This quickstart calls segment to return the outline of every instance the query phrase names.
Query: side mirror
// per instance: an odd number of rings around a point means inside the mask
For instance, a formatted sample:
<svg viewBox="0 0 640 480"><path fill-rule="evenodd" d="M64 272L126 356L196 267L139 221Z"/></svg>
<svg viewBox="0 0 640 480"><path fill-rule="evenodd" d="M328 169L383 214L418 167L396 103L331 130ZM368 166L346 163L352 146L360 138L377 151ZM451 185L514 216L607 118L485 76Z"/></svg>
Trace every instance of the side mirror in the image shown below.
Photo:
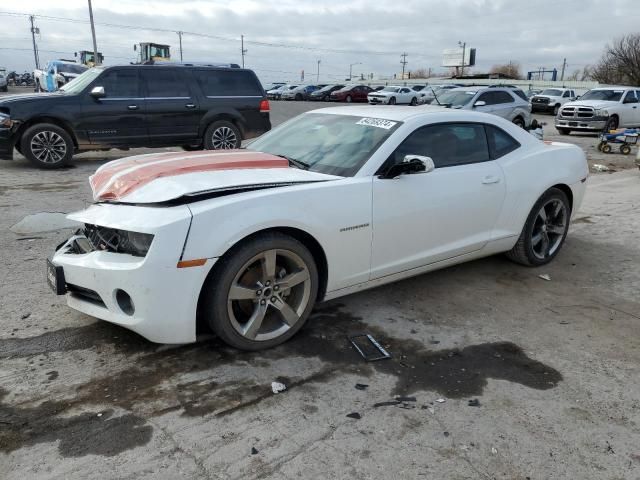
<svg viewBox="0 0 640 480"><path fill-rule="evenodd" d="M97 99L102 98L106 96L105 91L103 86L96 86L91 90L90 94L93 98Z"/></svg>
<svg viewBox="0 0 640 480"><path fill-rule="evenodd" d="M474 107L477 107L486 106L486 102L484 101L478 101L474 103Z"/></svg>
<svg viewBox="0 0 640 480"><path fill-rule="evenodd" d="M428 173L434 170L435 166L433 160L429 157L417 155L410 155L405 156L402 162L395 164L389 168L387 172L380 176L380 178L387 179L394 179L406 174Z"/></svg>

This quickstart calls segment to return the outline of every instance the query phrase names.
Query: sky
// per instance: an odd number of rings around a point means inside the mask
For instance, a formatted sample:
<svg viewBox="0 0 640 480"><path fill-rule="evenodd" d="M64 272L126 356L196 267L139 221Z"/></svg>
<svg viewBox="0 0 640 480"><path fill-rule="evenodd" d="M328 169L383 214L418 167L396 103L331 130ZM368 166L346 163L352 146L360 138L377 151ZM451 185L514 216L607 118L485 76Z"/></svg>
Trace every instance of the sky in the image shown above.
<svg viewBox="0 0 640 480"><path fill-rule="evenodd" d="M433 72L447 72L441 67L443 50L457 47L459 40L477 51L477 62L473 72L486 72L495 64L518 62L524 72L542 67L561 69L565 57L569 74L597 61L607 43L624 33L640 33L640 11L635 0L401 0L92 0L98 48L105 55L105 65L135 61L134 43L153 42L171 45L173 59L179 60L178 31L183 31L183 57L185 61L197 61L241 63L241 34L245 39L245 65L255 71L264 83L275 81L299 81L303 70L307 82L317 81L318 59L320 82L341 81L349 75L350 64L354 76L362 74L388 78L401 71L401 54L407 53L407 71L431 68ZM87 0L24 0L20 2L4 2L0 8L0 67L21 72L33 70L34 64L29 18L21 14L33 14L40 34L36 36L41 63L58 58L72 58L75 51L92 49Z"/></svg>

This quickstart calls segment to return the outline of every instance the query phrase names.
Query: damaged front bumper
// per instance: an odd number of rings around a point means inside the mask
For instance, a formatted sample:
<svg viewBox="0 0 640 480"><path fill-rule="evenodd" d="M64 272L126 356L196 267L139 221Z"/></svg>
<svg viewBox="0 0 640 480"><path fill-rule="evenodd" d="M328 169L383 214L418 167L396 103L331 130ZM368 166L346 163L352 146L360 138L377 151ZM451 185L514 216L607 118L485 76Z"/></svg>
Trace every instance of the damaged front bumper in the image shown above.
<svg viewBox="0 0 640 480"><path fill-rule="evenodd" d="M191 220L189 209L185 206L168 208L156 208L102 204L69 216L90 226L103 225L123 231L141 231L154 237L145 256L118 251L93 239L90 227L81 230L58 247L54 255L48 262L47 277L57 293L66 295L68 305L73 309L133 330L151 341L159 343L187 343L195 341L197 304L200 290L215 259L208 259L204 265L193 268L177 268Z"/></svg>

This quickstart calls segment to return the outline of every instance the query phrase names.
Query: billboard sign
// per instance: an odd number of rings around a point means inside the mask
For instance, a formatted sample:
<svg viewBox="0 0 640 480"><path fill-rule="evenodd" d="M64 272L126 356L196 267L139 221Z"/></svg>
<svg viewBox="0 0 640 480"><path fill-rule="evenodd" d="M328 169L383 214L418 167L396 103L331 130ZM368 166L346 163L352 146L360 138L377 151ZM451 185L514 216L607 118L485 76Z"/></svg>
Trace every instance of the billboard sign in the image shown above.
<svg viewBox="0 0 640 480"><path fill-rule="evenodd" d="M463 46L451 49L444 49L442 56L442 67L452 67L475 66L476 48L469 48L463 49ZM465 57L463 64L463 52Z"/></svg>

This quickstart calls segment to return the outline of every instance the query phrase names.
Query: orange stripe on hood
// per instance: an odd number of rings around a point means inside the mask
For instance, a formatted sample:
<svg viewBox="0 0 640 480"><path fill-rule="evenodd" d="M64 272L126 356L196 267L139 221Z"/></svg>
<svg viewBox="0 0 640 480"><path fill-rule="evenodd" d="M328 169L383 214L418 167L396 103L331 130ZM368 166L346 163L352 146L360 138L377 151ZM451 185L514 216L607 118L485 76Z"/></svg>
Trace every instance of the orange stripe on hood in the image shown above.
<svg viewBox="0 0 640 480"><path fill-rule="evenodd" d="M205 153L201 152L183 153L175 155L158 156L153 159L142 158L121 164L117 164L113 167L96 173L90 179L95 201L120 200L133 191L149 183L158 178L174 176L190 173L221 170L244 169L288 168L288 160L270 154L240 150L230 150L225 152L217 152Z"/></svg>

